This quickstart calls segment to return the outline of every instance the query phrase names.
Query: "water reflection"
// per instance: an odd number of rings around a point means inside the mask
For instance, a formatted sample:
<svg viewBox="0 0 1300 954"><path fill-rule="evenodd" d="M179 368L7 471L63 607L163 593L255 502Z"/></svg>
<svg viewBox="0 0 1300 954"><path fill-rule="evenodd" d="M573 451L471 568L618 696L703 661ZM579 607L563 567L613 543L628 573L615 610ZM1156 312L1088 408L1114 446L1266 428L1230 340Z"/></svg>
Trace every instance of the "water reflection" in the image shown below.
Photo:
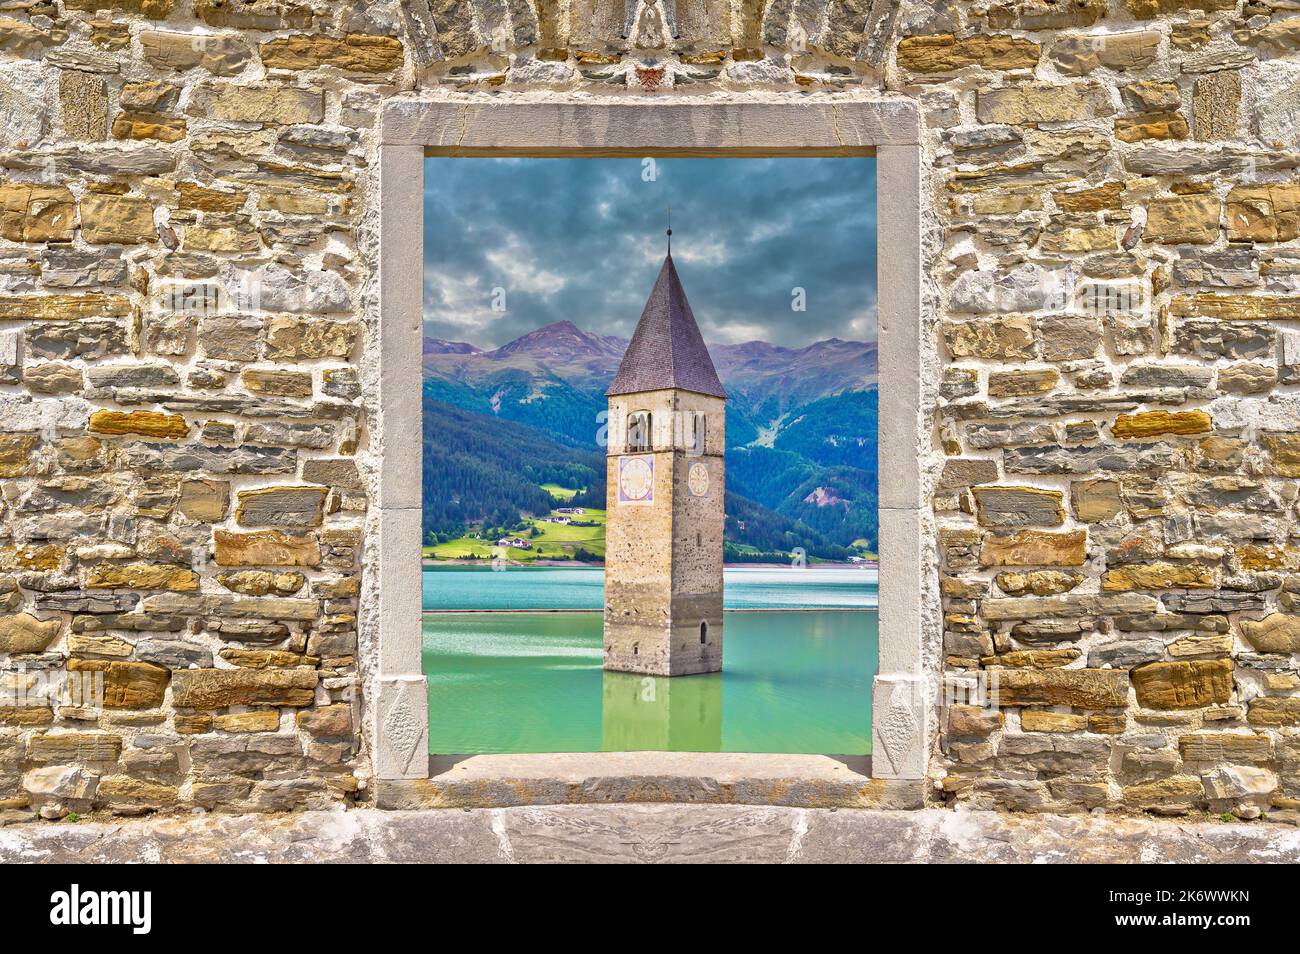
<svg viewBox="0 0 1300 954"><path fill-rule="evenodd" d="M606 751L720 751L722 746L723 678L721 673L680 677L675 679L626 673L604 672L602 686L602 748Z"/></svg>

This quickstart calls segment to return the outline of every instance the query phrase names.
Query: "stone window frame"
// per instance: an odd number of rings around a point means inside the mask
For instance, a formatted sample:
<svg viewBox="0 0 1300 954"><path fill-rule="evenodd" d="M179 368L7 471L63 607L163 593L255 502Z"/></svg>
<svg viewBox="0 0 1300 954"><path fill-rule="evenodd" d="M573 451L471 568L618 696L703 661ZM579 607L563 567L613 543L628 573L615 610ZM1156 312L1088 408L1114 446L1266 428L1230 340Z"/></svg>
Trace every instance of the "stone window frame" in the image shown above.
<svg viewBox="0 0 1300 954"><path fill-rule="evenodd" d="M378 781L427 778L427 679L422 670L421 460L422 424L421 390L409 384L422 376L423 190L425 156L499 157L850 156L876 155L877 163L878 360L879 390L879 665L873 688L873 778L918 781L926 776L938 707L936 654L925 650L940 615L931 518L925 511L930 423L921 401L936 385L923 380L924 367L937 367L923 353L921 194L922 159L917 105L905 98L808 102L668 101L508 102L396 98L384 104L380 129L378 255L377 345L368 341L367 364L378 362L371 446L378 463L377 493L368 528L362 607L363 662L373 771Z"/></svg>

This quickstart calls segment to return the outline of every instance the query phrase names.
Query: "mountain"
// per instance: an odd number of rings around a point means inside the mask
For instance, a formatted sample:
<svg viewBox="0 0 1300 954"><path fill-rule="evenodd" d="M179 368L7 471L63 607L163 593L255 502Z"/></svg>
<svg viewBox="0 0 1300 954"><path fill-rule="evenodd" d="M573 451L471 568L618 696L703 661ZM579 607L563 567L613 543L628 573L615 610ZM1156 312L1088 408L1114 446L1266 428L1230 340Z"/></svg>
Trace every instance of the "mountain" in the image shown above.
<svg viewBox="0 0 1300 954"><path fill-rule="evenodd" d="M876 549L876 343L831 338L795 350L760 341L708 346L727 393L728 541L761 550L787 550L798 544L816 555L844 556L843 548L863 539ZM628 343L626 339L587 332L568 320L542 326L496 349L481 349L469 343L426 339L423 356L426 415L426 488L431 480L440 486L438 501L425 503L437 516L433 529L446 530L489 517L481 511L499 497L506 508L532 514L548 502L528 491L520 468L553 469L568 462L597 471L591 481L551 479L533 481L588 488L588 505L602 506L604 486L600 439L607 403L605 395ZM472 486L450 473L467 460L474 460ZM516 443L525 453L503 450L500 443ZM523 430L500 430L495 424L522 426ZM444 445L430 450L430 440Z"/></svg>
<svg viewBox="0 0 1300 954"><path fill-rule="evenodd" d="M610 384L629 341L584 331L568 320L545 325L492 351L431 339L425 345L423 366L426 382L434 381L437 397L451 405L557 431L581 443L596 444L599 414L606 409L605 390ZM831 338L800 349L786 348L759 341L708 345L717 370L729 393L728 420L729 444L747 444L756 440L770 444L791 412L814 401L849 391L875 388L877 344ZM552 409L542 412L537 405L554 402Z"/></svg>

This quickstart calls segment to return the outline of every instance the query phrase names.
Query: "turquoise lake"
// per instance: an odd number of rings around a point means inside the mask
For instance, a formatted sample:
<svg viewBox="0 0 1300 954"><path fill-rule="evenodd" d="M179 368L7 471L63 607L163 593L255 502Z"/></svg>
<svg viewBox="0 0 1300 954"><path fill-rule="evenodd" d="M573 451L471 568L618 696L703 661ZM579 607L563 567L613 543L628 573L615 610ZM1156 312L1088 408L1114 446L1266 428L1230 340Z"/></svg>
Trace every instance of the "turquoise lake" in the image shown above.
<svg viewBox="0 0 1300 954"><path fill-rule="evenodd" d="M602 671L602 614L603 595L603 572L598 568L512 568L504 571L461 566L424 569L424 608L423 627L424 672L429 676L430 753L445 754L621 750L778 752L862 755L870 753L870 693L877 660L876 571L864 569L728 568L725 572L724 671L720 674L665 678Z"/></svg>

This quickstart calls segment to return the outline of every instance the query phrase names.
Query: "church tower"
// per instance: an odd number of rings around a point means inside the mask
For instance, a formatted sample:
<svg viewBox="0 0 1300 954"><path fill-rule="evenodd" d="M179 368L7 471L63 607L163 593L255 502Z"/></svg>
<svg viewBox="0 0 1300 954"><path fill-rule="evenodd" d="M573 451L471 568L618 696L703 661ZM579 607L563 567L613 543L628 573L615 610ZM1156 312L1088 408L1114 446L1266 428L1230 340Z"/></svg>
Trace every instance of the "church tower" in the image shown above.
<svg viewBox="0 0 1300 954"><path fill-rule="evenodd" d="M604 639L604 668L611 670L669 676L721 671L722 665L725 393L686 298L669 251L608 394L607 497Z"/></svg>

